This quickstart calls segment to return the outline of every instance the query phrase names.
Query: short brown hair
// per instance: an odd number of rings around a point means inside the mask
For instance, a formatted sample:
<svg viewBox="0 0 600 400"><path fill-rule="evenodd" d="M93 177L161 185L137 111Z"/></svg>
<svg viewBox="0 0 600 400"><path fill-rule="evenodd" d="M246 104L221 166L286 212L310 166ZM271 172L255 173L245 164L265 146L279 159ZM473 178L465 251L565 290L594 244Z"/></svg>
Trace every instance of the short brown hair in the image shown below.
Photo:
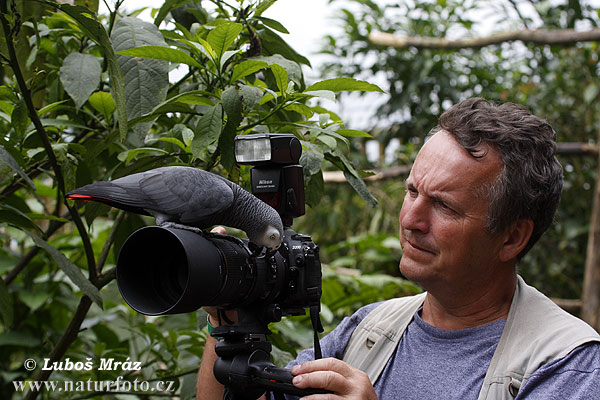
<svg viewBox="0 0 600 400"><path fill-rule="evenodd" d="M511 103L498 105L481 98L470 98L455 105L442 114L438 125L433 131L443 130L453 135L459 144L474 157L478 158L484 156L481 152L481 145L487 145L498 151L503 163L503 168L495 182L488 188L489 209L486 227L490 233L497 234L504 231L520 219L531 219L534 223L533 232L529 241L517 259L521 259L532 247L551 224L559 202L563 184L563 170L555 155L557 147L555 140L556 134L552 127L544 120L532 114L523 106Z"/></svg>

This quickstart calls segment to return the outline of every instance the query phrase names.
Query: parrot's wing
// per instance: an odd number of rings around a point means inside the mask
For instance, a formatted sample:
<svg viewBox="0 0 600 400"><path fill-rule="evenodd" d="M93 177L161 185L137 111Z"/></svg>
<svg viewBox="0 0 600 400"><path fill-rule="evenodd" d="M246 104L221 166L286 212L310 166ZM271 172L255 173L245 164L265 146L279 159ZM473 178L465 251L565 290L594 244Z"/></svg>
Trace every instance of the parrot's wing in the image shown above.
<svg viewBox="0 0 600 400"><path fill-rule="evenodd" d="M199 169L187 167L165 167L149 171L145 173L140 185L144 193L154 204L148 208L164 214L178 216L177 221L185 224L194 225L202 219L222 211L231 205L234 199L232 188L227 184L226 180L216 175Z"/></svg>
<svg viewBox="0 0 600 400"><path fill-rule="evenodd" d="M224 179L214 174L198 169L187 167L164 167L140 173L131 175L108 182L97 182L72 191L66 196L71 199L99 201L118 208L143 214L158 213L182 223L193 224L201 219L219 212L230 206L233 201L233 193L231 188Z"/></svg>

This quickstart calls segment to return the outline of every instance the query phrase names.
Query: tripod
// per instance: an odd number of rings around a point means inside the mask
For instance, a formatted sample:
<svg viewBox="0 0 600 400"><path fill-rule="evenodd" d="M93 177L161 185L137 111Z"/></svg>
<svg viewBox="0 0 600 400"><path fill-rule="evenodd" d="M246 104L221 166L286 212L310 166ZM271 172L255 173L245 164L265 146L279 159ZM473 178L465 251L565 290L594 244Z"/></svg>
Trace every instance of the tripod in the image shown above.
<svg viewBox="0 0 600 400"><path fill-rule="evenodd" d="M288 369L277 367L270 361L271 344L265 336L270 333L267 327L267 323L261 318L262 310L239 308L238 313L238 322L229 326L222 325L214 329L212 336L220 338L215 348L218 358L214 366L214 375L226 388L223 400L255 400L267 391L271 391L276 399L283 399L283 393L301 396L319 393L329 393L319 389L298 389L292 383L293 376Z"/></svg>

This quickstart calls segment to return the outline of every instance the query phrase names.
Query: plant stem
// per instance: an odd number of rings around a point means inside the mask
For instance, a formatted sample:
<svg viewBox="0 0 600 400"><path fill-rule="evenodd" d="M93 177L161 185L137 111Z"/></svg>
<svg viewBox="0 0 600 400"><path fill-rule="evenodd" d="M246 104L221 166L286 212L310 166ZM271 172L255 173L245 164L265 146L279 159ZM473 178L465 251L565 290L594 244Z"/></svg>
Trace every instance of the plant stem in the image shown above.
<svg viewBox="0 0 600 400"><path fill-rule="evenodd" d="M101 273L109 253L111 247L114 241L117 230L125 215L124 211L120 210L117 214L110 232L108 237L102 250L98 258L97 265L98 274Z"/></svg>

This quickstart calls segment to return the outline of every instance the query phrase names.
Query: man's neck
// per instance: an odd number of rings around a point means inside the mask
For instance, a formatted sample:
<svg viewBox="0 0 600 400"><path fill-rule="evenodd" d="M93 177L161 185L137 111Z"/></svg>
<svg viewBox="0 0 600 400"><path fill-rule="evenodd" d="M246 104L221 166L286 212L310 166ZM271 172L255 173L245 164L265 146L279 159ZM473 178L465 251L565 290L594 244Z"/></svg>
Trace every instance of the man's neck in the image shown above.
<svg viewBox="0 0 600 400"><path fill-rule="evenodd" d="M516 286L516 273L511 279L499 280L502 284L492 284L484 289L465 291L459 294L443 295L429 291L425 300L421 316L424 321L431 325L440 329L451 330L465 329L483 325L506 318L508 314Z"/></svg>

